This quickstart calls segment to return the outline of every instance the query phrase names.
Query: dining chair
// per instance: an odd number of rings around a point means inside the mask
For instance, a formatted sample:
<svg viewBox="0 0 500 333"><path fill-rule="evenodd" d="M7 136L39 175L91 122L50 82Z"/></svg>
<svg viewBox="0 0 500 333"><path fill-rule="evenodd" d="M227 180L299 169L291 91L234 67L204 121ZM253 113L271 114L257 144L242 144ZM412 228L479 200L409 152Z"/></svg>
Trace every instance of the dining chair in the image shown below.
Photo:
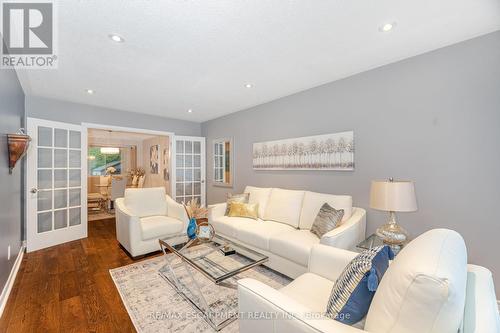
<svg viewBox="0 0 500 333"><path fill-rule="evenodd" d="M138 181L139 177L136 175L135 174L132 178L132 182L131 187L137 187L138 183Z"/></svg>
<svg viewBox="0 0 500 333"><path fill-rule="evenodd" d="M111 181L111 194L110 198L111 202L111 206L113 209L114 205L113 204L116 199L124 197L124 193L127 185L127 179L126 177L122 177L118 178L119 177L113 177Z"/></svg>
<svg viewBox="0 0 500 333"><path fill-rule="evenodd" d="M137 187L139 188L143 188L144 186L145 179L145 175L141 176L139 178Z"/></svg>
<svg viewBox="0 0 500 333"><path fill-rule="evenodd" d="M106 199L109 195L108 189L110 176L100 176L99 179L99 191Z"/></svg>

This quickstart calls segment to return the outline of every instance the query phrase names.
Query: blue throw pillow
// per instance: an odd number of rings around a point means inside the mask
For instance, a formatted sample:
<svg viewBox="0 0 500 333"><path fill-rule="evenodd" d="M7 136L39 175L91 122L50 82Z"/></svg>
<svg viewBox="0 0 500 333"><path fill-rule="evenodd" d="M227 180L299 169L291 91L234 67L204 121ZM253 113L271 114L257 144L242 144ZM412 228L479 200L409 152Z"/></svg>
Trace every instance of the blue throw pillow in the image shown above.
<svg viewBox="0 0 500 333"><path fill-rule="evenodd" d="M389 246L379 246L362 252L351 261L340 275L332 289L329 301L327 306L326 315L345 324L351 325L356 323L364 318L368 311L372 300L379 283L388 267L389 261L394 258L394 254Z"/></svg>

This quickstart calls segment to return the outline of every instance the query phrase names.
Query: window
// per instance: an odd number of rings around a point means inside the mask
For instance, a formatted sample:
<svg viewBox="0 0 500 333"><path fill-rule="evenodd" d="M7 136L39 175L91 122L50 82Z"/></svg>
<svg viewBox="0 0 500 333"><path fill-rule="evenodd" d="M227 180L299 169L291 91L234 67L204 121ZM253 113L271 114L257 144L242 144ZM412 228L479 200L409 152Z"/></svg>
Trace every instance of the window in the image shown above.
<svg viewBox="0 0 500 333"><path fill-rule="evenodd" d="M214 181L217 182L224 182L225 180L225 175L224 171L225 167L224 143L225 142L216 142L214 145Z"/></svg>
<svg viewBox="0 0 500 333"><path fill-rule="evenodd" d="M88 165L89 175L93 176L97 176L106 175L107 168L112 167L116 169L116 172L113 174L121 174L122 170L122 159L121 148L113 148L119 152L115 152L109 147L89 147L88 152Z"/></svg>

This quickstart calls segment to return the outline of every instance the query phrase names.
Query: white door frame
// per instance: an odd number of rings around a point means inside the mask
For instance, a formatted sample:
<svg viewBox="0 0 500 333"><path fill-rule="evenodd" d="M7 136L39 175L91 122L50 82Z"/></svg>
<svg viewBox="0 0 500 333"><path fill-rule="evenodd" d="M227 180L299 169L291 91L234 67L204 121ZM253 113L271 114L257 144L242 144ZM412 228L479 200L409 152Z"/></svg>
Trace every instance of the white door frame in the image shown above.
<svg viewBox="0 0 500 333"><path fill-rule="evenodd" d="M176 156L172 154L173 144L175 140L175 133L173 132L153 130L136 128L116 126L103 124L91 123L87 123L85 122L81 124L86 130L87 134L89 129L111 130L111 131L136 133L147 134L162 136L169 136L169 157L171 162L169 166L170 166L170 185L171 197L174 198L175 196L175 182L172 181L172 176L175 169L172 164L173 156ZM85 152L85 157L87 160L88 149Z"/></svg>
<svg viewBox="0 0 500 333"><path fill-rule="evenodd" d="M27 253L36 250L87 237L87 181L87 170L85 166L87 162L87 133L81 125L28 117L27 116L26 121L27 132L32 136L32 141L27 153L26 166L26 185L25 192ZM81 141L80 145L81 151L81 224L77 226L69 226L66 228L50 231L51 239L39 239L36 225L36 221L30 220L37 217L37 192L33 193L32 189L38 189L37 178L38 171L37 162L38 153L37 149L38 143L38 133L33 131L37 130L38 126L43 126L52 128L61 127L62 129L80 131L81 133ZM54 165L51 166L53 171Z"/></svg>
<svg viewBox="0 0 500 333"><path fill-rule="evenodd" d="M181 140L198 140L202 139L201 144L201 185L202 183L201 189L202 189L201 193L202 201L201 205L206 205L207 200L206 199L206 183L207 185L206 178L206 137L196 136L176 136L174 141ZM176 145L173 141L172 148L172 152L171 156L172 156L171 162L172 168L171 176L172 184L172 198L176 199L176 187L175 189L176 181Z"/></svg>

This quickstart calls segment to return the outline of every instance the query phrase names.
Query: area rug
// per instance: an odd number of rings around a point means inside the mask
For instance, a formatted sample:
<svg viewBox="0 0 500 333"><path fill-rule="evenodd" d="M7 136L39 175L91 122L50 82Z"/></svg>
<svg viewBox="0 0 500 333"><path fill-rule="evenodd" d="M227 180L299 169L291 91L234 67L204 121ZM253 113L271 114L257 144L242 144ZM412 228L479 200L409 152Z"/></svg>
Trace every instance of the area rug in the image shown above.
<svg viewBox="0 0 500 333"><path fill-rule="evenodd" d="M173 254L166 254L170 257L162 256L110 270L111 276L133 323L137 331L141 333L158 332L215 332L211 327L194 307L184 299L159 273L166 263L166 259L171 260L175 267L181 267L179 274L183 276L180 259ZM237 289L214 284L200 273L192 270L194 278L209 302L217 300L221 303L226 304L237 302ZM237 275L236 279L247 278L253 278L278 289L288 284L292 280L280 274L263 266L258 266ZM238 325L237 320L224 328L221 332L228 333L238 332Z"/></svg>

